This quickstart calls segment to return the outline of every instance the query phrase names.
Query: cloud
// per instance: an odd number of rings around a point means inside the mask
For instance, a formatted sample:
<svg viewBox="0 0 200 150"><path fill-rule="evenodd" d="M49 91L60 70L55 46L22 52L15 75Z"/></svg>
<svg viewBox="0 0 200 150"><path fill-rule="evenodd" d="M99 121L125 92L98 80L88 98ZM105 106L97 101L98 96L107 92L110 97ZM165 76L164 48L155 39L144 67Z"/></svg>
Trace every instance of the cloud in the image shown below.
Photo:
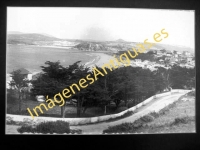
<svg viewBox="0 0 200 150"><path fill-rule="evenodd" d="M81 37L83 39L87 39L101 41L105 41L114 40L114 39L111 34L111 32L103 28L97 27L90 27L88 28L87 28Z"/></svg>

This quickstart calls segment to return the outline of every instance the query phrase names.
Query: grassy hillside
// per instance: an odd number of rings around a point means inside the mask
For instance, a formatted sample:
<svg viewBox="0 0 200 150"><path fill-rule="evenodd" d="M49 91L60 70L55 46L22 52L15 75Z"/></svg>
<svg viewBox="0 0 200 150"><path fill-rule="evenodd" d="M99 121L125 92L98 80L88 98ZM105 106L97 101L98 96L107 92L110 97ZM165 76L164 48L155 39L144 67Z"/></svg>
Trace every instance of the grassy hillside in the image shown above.
<svg viewBox="0 0 200 150"><path fill-rule="evenodd" d="M62 39L58 39L58 38L45 35L32 33L30 34L8 34L7 39L7 43L10 44L28 44L32 45L37 44L34 42L43 41L53 41L60 40Z"/></svg>
<svg viewBox="0 0 200 150"><path fill-rule="evenodd" d="M141 133L145 134L166 133L192 133L196 132L195 121L195 94L196 93L192 92L184 96L180 97L180 99L172 104L164 108L157 113L151 113L137 120L132 123L125 123L115 126L110 127L102 132L107 133Z"/></svg>

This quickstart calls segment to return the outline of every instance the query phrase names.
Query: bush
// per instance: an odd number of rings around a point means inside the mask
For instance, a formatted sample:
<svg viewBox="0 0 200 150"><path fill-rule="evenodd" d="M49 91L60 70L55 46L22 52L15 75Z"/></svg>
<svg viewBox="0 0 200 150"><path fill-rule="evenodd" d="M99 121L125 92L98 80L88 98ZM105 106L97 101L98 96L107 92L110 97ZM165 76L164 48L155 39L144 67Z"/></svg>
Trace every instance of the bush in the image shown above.
<svg viewBox="0 0 200 150"><path fill-rule="evenodd" d="M68 133L70 132L69 123L67 122L61 121L57 121L55 122L43 122L39 124L36 126L37 132L46 133Z"/></svg>
<svg viewBox="0 0 200 150"><path fill-rule="evenodd" d="M131 101L127 103L127 107L130 108L136 105L133 103L135 102Z"/></svg>
<svg viewBox="0 0 200 150"><path fill-rule="evenodd" d="M115 112L116 108L117 110L116 106L109 106L108 104L107 109L108 110L106 110L108 114L116 113Z"/></svg>
<svg viewBox="0 0 200 150"><path fill-rule="evenodd" d="M26 110L21 110L21 112L18 110L14 110L10 107L8 108L7 109L7 114L21 115L29 115L28 111Z"/></svg>
<svg viewBox="0 0 200 150"><path fill-rule="evenodd" d="M175 107L177 102L178 101L174 102L171 104L170 104L159 111L159 115L165 115L168 111L169 113L170 109Z"/></svg>
<svg viewBox="0 0 200 150"><path fill-rule="evenodd" d="M9 116L7 116L6 119L6 124L10 125L15 124L17 123L14 121L13 122L13 118Z"/></svg>
<svg viewBox="0 0 200 150"><path fill-rule="evenodd" d="M126 107L120 107L115 110L117 114L118 113L119 113L123 111L129 109Z"/></svg>
<svg viewBox="0 0 200 150"><path fill-rule="evenodd" d="M123 101L122 100L118 106L118 109L120 107L124 107L125 106L125 102Z"/></svg>
<svg viewBox="0 0 200 150"><path fill-rule="evenodd" d="M150 122L154 120L154 117L150 115L146 115L142 117L139 119L146 123L149 122Z"/></svg>
<svg viewBox="0 0 200 150"><path fill-rule="evenodd" d="M27 125L24 125L22 126L16 130L21 133L25 132L29 132L33 133L37 131L34 130L36 129L31 126Z"/></svg>
<svg viewBox="0 0 200 150"><path fill-rule="evenodd" d="M16 130L21 133L25 132L29 132L36 133L34 132L41 133L52 133L50 134L55 133L70 133L69 123L68 122L57 120L59 121L54 122L52 121L46 122L42 122L34 127L33 127L30 125L24 125Z"/></svg>
<svg viewBox="0 0 200 150"><path fill-rule="evenodd" d="M109 128L103 131L103 133L124 133L122 132L131 133L136 132L137 130L145 125L145 123L150 122L154 120L154 117L150 115L146 115L144 116L139 119L138 119L132 123L123 123L119 125L109 127Z"/></svg>
<svg viewBox="0 0 200 150"><path fill-rule="evenodd" d="M82 130L78 129L77 129L70 130L70 133L75 134L81 134L82 132Z"/></svg>
<svg viewBox="0 0 200 150"><path fill-rule="evenodd" d="M158 118L159 117L159 113L153 112L148 115L150 115L154 117L154 118Z"/></svg>
<svg viewBox="0 0 200 150"><path fill-rule="evenodd" d="M196 119L194 117L190 117L186 116L187 117L175 118L174 122L171 123L171 125L185 124L186 124L190 121L194 121Z"/></svg>
<svg viewBox="0 0 200 150"><path fill-rule="evenodd" d="M18 103L18 98L16 96L16 92L14 90L8 89L7 90L7 104L13 104Z"/></svg>
<svg viewBox="0 0 200 150"><path fill-rule="evenodd" d="M102 108L98 107L90 107L92 108L88 108L87 111L86 109L87 113L96 114L94 115L98 114L96 115L101 114L103 113L103 112Z"/></svg>
<svg viewBox="0 0 200 150"><path fill-rule="evenodd" d="M135 128L139 128L143 126L144 122L140 119L139 119L135 121L134 121L133 125Z"/></svg>
<svg viewBox="0 0 200 150"><path fill-rule="evenodd" d="M110 127L108 129L104 130L103 131L104 135L106 133L122 133L134 131L135 129L132 123L122 123L122 124Z"/></svg>
<svg viewBox="0 0 200 150"><path fill-rule="evenodd" d="M194 96L195 98L195 91L192 91L187 94L189 96Z"/></svg>
<svg viewBox="0 0 200 150"><path fill-rule="evenodd" d="M174 124L178 124L182 123L186 124L188 121L188 119L186 118L175 118L174 123Z"/></svg>

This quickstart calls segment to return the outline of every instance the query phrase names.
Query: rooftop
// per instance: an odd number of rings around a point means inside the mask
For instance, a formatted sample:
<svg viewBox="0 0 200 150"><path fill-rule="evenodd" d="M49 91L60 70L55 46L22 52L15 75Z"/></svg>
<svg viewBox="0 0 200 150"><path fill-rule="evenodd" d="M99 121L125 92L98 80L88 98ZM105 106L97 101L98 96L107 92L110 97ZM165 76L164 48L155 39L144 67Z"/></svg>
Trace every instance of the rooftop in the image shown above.
<svg viewBox="0 0 200 150"><path fill-rule="evenodd" d="M15 71L20 71L20 74L31 74L31 72L24 68L21 68ZM13 73L12 71L11 74Z"/></svg>

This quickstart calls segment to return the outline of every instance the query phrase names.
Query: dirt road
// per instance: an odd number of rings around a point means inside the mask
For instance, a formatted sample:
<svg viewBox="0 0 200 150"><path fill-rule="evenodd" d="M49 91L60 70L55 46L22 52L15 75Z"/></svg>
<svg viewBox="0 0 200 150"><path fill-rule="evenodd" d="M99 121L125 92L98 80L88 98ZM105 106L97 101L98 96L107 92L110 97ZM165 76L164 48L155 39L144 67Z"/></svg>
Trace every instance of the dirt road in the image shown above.
<svg viewBox="0 0 200 150"><path fill-rule="evenodd" d="M81 129L83 134L102 134L103 130L107 129L110 126L112 126L120 124L126 122L133 122L142 116L147 114L155 110L160 109L158 108L162 105L164 106L175 101L179 99L183 94L178 93L174 93L174 94L168 96L164 96L156 99L152 101L146 105L139 108L138 107L137 113L134 114L130 116L116 121L110 122L99 123L90 125L72 126L69 127L72 129Z"/></svg>
<svg viewBox="0 0 200 150"><path fill-rule="evenodd" d="M133 122L142 116L147 114L155 110L158 110L161 106L163 107L177 100L183 95L185 95L182 93L174 93L171 95L165 96L158 98L157 98L153 100L149 103L148 104L141 107L137 109L137 112L130 116L122 119L111 122L106 122L94 124L88 125L70 126L71 129L81 129L83 134L102 134L103 130L107 129L110 126L112 126L120 124L126 122ZM17 134L17 128L20 126L10 125L6 125L6 134Z"/></svg>

